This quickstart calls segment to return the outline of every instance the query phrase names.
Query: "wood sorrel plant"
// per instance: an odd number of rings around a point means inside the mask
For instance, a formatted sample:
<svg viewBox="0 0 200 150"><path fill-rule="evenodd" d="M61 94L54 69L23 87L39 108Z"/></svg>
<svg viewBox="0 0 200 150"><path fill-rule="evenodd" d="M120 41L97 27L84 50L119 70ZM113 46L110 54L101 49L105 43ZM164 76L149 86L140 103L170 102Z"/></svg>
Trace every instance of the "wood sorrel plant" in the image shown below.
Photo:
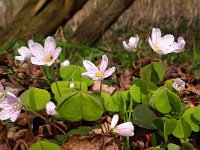
<svg viewBox="0 0 200 150"><path fill-rule="evenodd" d="M199 127L198 123L200 119L199 115L200 111L200 107L188 108L182 103L178 94L172 87L174 80L169 80L165 82L164 86L158 87L156 83L163 81L165 70L164 64L160 62L153 62L140 69L140 74L141 78L133 79L130 90L118 91L112 95L108 93L102 92L100 86L100 96L87 91L88 87L92 85L94 80L101 81L110 76L115 72L115 66L106 70L108 65L108 59L106 55L103 54L100 68L96 67L92 62L85 60L83 63L84 68L80 66L70 65L67 61L67 65L63 65L59 68L58 75L62 79L49 84L51 84L51 91L54 95L53 98L47 90L36 88L31 88L25 91L20 97L21 98L12 103L6 103L10 107L5 107L4 103L0 103L0 107L3 109L20 108L16 110L21 110L21 105L15 105L15 103L21 102L27 110L34 113L47 121L49 121L38 113L46 109L47 114L55 118L58 114L64 120L77 122L83 120L90 121L94 121L100 118L103 113L118 114L113 116L109 133L116 134L123 136L134 136L134 128L133 124L151 131L152 139L152 146L160 145L161 148L173 148L178 146L171 143L170 137L173 135L179 140L182 145L188 145L188 140L187 139L191 134L192 131L197 132L199 131ZM41 45L30 40L28 48L22 47L18 52L22 55L15 58L21 61L25 61L30 60L33 64L45 66L44 74L51 80L53 79L53 73L54 69L52 65L56 60L60 54L61 48L56 48L55 40L51 37L47 37L43 48ZM149 41L150 47L157 53L162 55L174 52L176 53L181 52L185 45L183 38L179 38L178 42L174 42L174 36L169 34L162 37L160 29L154 27ZM124 47L128 50L136 49L139 39L138 35L130 39L128 44L124 42ZM2 110L0 116L0 120L11 119L11 121L15 121L17 119L12 119L11 116L1 117ZM6 94L1 90L0 97L4 99ZM119 115L124 123L117 125L119 119ZM160 140L156 139L157 135L164 137ZM73 81L73 86L70 85ZM64 132L57 127L62 132Z"/></svg>

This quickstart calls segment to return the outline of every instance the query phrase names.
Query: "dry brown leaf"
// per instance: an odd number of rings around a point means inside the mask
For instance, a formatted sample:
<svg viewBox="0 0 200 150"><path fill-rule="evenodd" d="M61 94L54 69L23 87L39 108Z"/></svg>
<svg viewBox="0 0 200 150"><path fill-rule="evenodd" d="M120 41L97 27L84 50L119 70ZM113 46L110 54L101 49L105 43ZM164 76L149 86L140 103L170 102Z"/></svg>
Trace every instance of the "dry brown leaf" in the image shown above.
<svg viewBox="0 0 200 150"><path fill-rule="evenodd" d="M61 145L61 149L64 150L97 150L122 150L123 146L123 145L122 141L112 139L114 138L106 135L102 136L104 135L100 135L102 134L91 137L78 135L74 135L70 137L69 141Z"/></svg>

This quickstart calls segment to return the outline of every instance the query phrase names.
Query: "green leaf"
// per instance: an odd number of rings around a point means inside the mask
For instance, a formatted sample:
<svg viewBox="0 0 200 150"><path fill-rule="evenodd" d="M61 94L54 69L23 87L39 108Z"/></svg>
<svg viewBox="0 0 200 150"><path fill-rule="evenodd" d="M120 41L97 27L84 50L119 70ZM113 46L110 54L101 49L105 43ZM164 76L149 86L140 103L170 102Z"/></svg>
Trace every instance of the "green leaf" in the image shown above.
<svg viewBox="0 0 200 150"><path fill-rule="evenodd" d="M183 116L182 116L184 120L188 123L189 123L189 124L194 132L198 132L200 130L197 120L196 122L192 115L193 113L194 108L190 108L188 109L184 112Z"/></svg>
<svg viewBox="0 0 200 150"><path fill-rule="evenodd" d="M154 69L158 76L160 82L161 81L162 81L164 77L165 72L165 68L163 63L159 62L155 62L153 63L154 65Z"/></svg>
<svg viewBox="0 0 200 150"><path fill-rule="evenodd" d="M86 72L85 68L78 66L74 65L70 65L68 66L62 67L60 70L60 75L63 80L72 81L80 81L84 82L89 86L93 84L93 81L90 79L83 76L82 77L82 73Z"/></svg>
<svg viewBox="0 0 200 150"><path fill-rule="evenodd" d="M198 121L200 121L200 105L196 107L195 107L193 111L193 117Z"/></svg>
<svg viewBox="0 0 200 150"><path fill-rule="evenodd" d="M172 85L174 82L174 80L172 79L168 80L167 80L164 85L164 86L170 90L171 91L175 92L174 87L173 89Z"/></svg>
<svg viewBox="0 0 200 150"><path fill-rule="evenodd" d="M194 150L194 148L192 144L190 142L189 144L189 139L180 139L181 144L182 146L182 150Z"/></svg>
<svg viewBox="0 0 200 150"><path fill-rule="evenodd" d="M30 145L32 146L28 149L31 150L50 150L48 149L57 150L61 150L59 146L53 143L51 143L47 141L43 141L39 140L37 143Z"/></svg>
<svg viewBox="0 0 200 150"><path fill-rule="evenodd" d="M134 101L138 103L144 102L143 103L143 104L147 104L147 98L148 82L144 80L138 79L134 81L133 85L130 90L130 94ZM157 86L153 83L151 81L149 87L150 91L153 91L157 89Z"/></svg>
<svg viewBox="0 0 200 150"><path fill-rule="evenodd" d="M186 138L190 136L191 132L192 131L190 126L185 120L181 119L180 119L176 121L178 122L177 123L175 128L173 132L172 133L175 137L180 138Z"/></svg>
<svg viewBox="0 0 200 150"><path fill-rule="evenodd" d="M178 145L171 143L170 142L167 146L168 150L181 150L181 147Z"/></svg>
<svg viewBox="0 0 200 150"><path fill-rule="evenodd" d="M79 121L83 119L84 120L88 121L92 121L96 120L100 118L104 111L103 106L101 100L97 97L93 95L87 93L81 92L79 92L71 96L65 97L64 96L63 100L60 100L61 102L58 107L58 111L61 116L65 119L69 121Z"/></svg>
<svg viewBox="0 0 200 150"><path fill-rule="evenodd" d="M166 92L166 89L161 88L159 89L158 90L154 92L154 94L151 98L150 102L149 102L153 108L154 108L160 112L164 114L166 114L170 112L171 110L171 106L169 101L168 96Z"/></svg>
<svg viewBox="0 0 200 150"><path fill-rule="evenodd" d="M154 126L153 120L155 119L156 115L152 110L150 110L148 106L141 104L137 105L133 110L132 116L133 116L132 118L132 122L137 125L144 128L149 129L156 129L155 124Z"/></svg>
<svg viewBox="0 0 200 150"><path fill-rule="evenodd" d="M176 120L175 119L165 118L164 119L164 137L166 144L168 141L168 135L170 135L172 133L176 126Z"/></svg>
<svg viewBox="0 0 200 150"><path fill-rule="evenodd" d="M174 112L174 115L179 116L181 112L181 101L179 96L171 91L167 89L166 92L171 106L171 110L173 114Z"/></svg>
<svg viewBox="0 0 200 150"><path fill-rule="evenodd" d="M146 80L147 81L151 81L155 83L159 82L157 81L162 81L164 77L165 69L164 65L162 63L158 62L152 62L152 63L147 65L142 68L140 74L142 79Z"/></svg>
<svg viewBox="0 0 200 150"><path fill-rule="evenodd" d="M164 134L164 122L162 118L158 117L156 117L153 121L154 124L161 133L161 134ZM165 135L163 135L163 136L164 136Z"/></svg>
<svg viewBox="0 0 200 150"><path fill-rule="evenodd" d="M79 89L80 91L80 83L81 85L81 90L85 92L88 90L87 85L85 82L81 82L81 83L78 81L74 81L74 86L75 86L74 88L70 88L70 81L59 81L55 82L51 85L51 89L54 94L56 102L57 101L58 101L60 97L61 94L61 97L67 94L68 93L74 92L75 91ZM57 85L55 84L57 83Z"/></svg>
<svg viewBox="0 0 200 150"><path fill-rule="evenodd" d="M149 102L151 106L160 112L164 114L166 114L170 112L171 111L174 116L178 117L180 115L181 111L181 101L178 95L177 95L166 88L162 87L164 88L160 88L154 92L152 93L154 93L152 97L151 98L150 102Z"/></svg>
<svg viewBox="0 0 200 150"><path fill-rule="evenodd" d="M119 110L119 105L117 100L115 100L117 99L113 100L111 95L108 93L103 92L102 91L101 96L103 99L104 105L107 111L116 112L120 111Z"/></svg>
<svg viewBox="0 0 200 150"><path fill-rule="evenodd" d="M23 93L22 94L20 97L20 100L21 98L23 104L27 107L28 107L33 110L36 111L40 111L46 108L46 104L50 99L50 95L48 91L42 89L36 88L31 88L29 89Z"/></svg>

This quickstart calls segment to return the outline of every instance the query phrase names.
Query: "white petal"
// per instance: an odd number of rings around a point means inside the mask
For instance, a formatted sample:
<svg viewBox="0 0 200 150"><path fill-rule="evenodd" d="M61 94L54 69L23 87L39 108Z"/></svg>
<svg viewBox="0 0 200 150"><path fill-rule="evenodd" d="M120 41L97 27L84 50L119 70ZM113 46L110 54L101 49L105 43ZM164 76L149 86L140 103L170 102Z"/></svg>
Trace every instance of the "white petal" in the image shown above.
<svg viewBox="0 0 200 150"><path fill-rule="evenodd" d="M32 43L34 44L30 45L30 50L33 55L38 58L42 59L44 57L45 53L45 49L38 43Z"/></svg>
<svg viewBox="0 0 200 150"><path fill-rule="evenodd" d="M113 71L114 73L116 69L117 68L114 67L110 68L104 72L104 77L106 78L110 76L111 74L112 76Z"/></svg>
<svg viewBox="0 0 200 150"><path fill-rule="evenodd" d="M104 55L103 54L101 63L100 68L100 72L105 72L106 69L108 65L108 59L106 55Z"/></svg>
<svg viewBox="0 0 200 150"><path fill-rule="evenodd" d="M159 41L158 46L164 48L162 49L167 49L172 43L173 45L174 40L174 36L170 34L165 35L164 37L161 37L163 38Z"/></svg>
<svg viewBox="0 0 200 150"><path fill-rule="evenodd" d="M19 54L23 56L27 56L32 55L32 54L29 48L22 46L24 47L19 48L18 50Z"/></svg>
<svg viewBox="0 0 200 150"><path fill-rule="evenodd" d="M57 113L55 109L56 107L54 103L52 102L47 102L46 107L46 113L49 115L56 115Z"/></svg>
<svg viewBox="0 0 200 150"><path fill-rule="evenodd" d="M10 116L10 120L13 122L15 122L19 115L21 110L20 111L16 111Z"/></svg>
<svg viewBox="0 0 200 150"><path fill-rule="evenodd" d="M55 61L57 59L59 55L62 50L63 49L59 47L57 48L52 52L53 58Z"/></svg>
<svg viewBox="0 0 200 150"><path fill-rule="evenodd" d="M0 93L4 93L4 88L2 84L0 82Z"/></svg>
<svg viewBox="0 0 200 150"><path fill-rule="evenodd" d="M22 56L15 56L15 59L19 61L25 61L26 59L26 57Z"/></svg>
<svg viewBox="0 0 200 150"><path fill-rule="evenodd" d="M33 64L40 65L44 65L46 63L44 61L35 57L31 57L31 63Z"/></svg>
<svg viewBox="0 0 200 150"><path fill-rule="evenodd" d="M68 60L66 60L59 65L62 67L69 66L70 65L70 61Z"/></svg>
<svg viewBox="0 0 200 150"><path fill-rule="evenodd" d="M28 43L29 49L33 43L34 45L34 41L32 39L28 41Z"/></svg>
<svg viewBox="0 0 200 150"><path fill-rule="evenodd" d="M116 126L119 120L119 115L118 114L114 114L112 119L110 128L112 129L113 128Z"/></svg>
<svg viewBox="0 0 200 150"><path fill-rule="evenodd" d="M128 50L127 51L131 52L131 47L125 42L127 41L123 41L123 45L124 49Z"/></svg>
<svg viewBox="0 0 200 150"><path fill-rule="evenodd" d="M98 79L94 76L96 75L90 72L85 72L81 74L83 75L81 76L83 76L87 77L93 80L97 80Z"/></svg>
<svg viewBox="0 0 200 150"><path fill-rule="evenodd" d="M160 39L161 37L161 30L158 28L153 28L152 30L151 39L154 46Z"/></svg>
<svg viewBox="0 0 200 150"><path fill-rule="evenodd" d="M117 126L116 125L117 131L117 133L121 136L130 137L128 136L133 136L134 134L133 130L134 132L134 127L132 123L133 122L126 122L121 124Z"/></svg>
<svg viewBox="0 0 200 150"><path fill-rule="evenodd" d="M133 49L137 48L137 45L139 41L139 38L137 34L135 37L131 37L129 40L129 46Z"/></svg>
<svg viewBox="0 0 200 150"><path fill-rule="evenodd" d="M10 106L9 108L6 108L0 111L0 120L5 120L9 119L12 115L14 111L13 110Z"/></svg>
<svg viewBox="0 0 200 150"><path fill-rule="evenodd" d="M91 62L86 60L82 62L84 63L83 64L85 68L87 71L87 72L91 72L95 74L95 73L99 72L99 69Z"/></svg>
<svg viewBox="0 0 200 150"><path fill-rule="evenodd" d="M46 51L50 53L56 49L56 45L55 41L52 37L48 36L45 40L44 46L45 50L48 50Z"/></svg>
<svg viewBox="0 0 200 150"><path fill-rule="evenodd" d="M151 48L153 49L154 45L152 42L151 38L149 37L148 41Z"/></svg>

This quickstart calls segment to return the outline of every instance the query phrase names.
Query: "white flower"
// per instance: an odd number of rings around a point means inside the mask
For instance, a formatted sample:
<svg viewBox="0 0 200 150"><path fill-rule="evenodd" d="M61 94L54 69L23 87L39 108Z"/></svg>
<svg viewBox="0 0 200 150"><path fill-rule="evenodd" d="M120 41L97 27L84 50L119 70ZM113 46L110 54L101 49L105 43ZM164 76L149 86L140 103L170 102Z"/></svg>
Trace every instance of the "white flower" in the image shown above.
<svg viewBox="0 0 200 150"><path fill-rule="evenodd" d="M14 97L15 97L15 95L8 91L4 90L4 88L0 82L0 100L3 99L11 97L11 98Z"/></svg>
<svg viewBox="0 0 200 150"><path fill-rule="evenodd" d="M173 43L174 45L174 36L170 34L164 35L166 36L161 37L161 30L158 28L153 28L152 30L151 39L149 36L149 43L152 49L157 53L161 55L167 54L172 52L175 50L173 49L175 48L171 47Z"/></svg>
<svg viewBox="0 0 200 150"><path fill-rule="evenodd" d="M5 97L5 93L4 88L0 82L0 99L3 99Z"/></svg>
<svg viewBox="0 0 200 150"><path fill-rule="evenodd" d="M121 136L127 137L135 135L134 134L134 127L132 123L133 122L127 122L120 124L116 126L117 123L119 119L119 115L117 114L113 115L113 117L111 123L111 133L113 134L117 134Z"/></svg>
<svg viewBox="0 0 200 150"><path fill-rule="evenodd" d="M62 67L69 66L70 65L70 61L68 60L66 60L59 65Z"/></svg>
<svg viewBox="0 0 200 150"><path fill-rule="evenodd" d="M48 115L52 115L52 116L57 114L56 110L55 109L56 107L54 103L52 102L47 102L46 107L46 112Z"/></svg>
<svg viewBox="0 0 200 150"><path fill-rule="evenodd" d="M92 79L95 80L103 80L103 79L108 77L117 69L114 67L110 68L106 70L106 69L108 65L108 59L106 55L103 55L102 57L102 61L100 67L100 69L97 68L92 62L88 61L87 60L83 61L83 64L87 71L88 72L82 73L82 75Z"/></svg>
<svg viewBox="0 0 200 150"><path fill-rule="evenodd" d="M177 78L174 80L174 84L173 82L172 86L175 90L180 91L185 90L185 82L179 78Z"/></svg>
<svg viewBox="0 0 200 150"><path fill-rule="evenodd" d="M173 52L175 53L179 53L183 51L185 47L186 42L185 41L183 38L184 37L179 37L178 40L178 42L174 42L172 45L173 50L174 48Z"/></svg>
<svg viewBox="0 0 200 150"><path fill-rule="evenodd" d="M29 48L22 46L22 47L18 49L18 53L22 56L15 56L15 59L21 61L29 60L33 55L32 54ZM29 47L34 43L33 40L29 40L28 43Z"/></svg>
<svg viewBox="0 0 200 150"><path fill-rule="evenodd" d="M74 88L75 86L74 82L72 81L70 81L70 88Z"/></svg>
<svg viewBox="0 0 200 150"><path fill-rule="evenodd" d="M131 37L129 40L129 42L127 45L126 41L123 41L123 45L126 50L130 52L137 52L137 47L139 40L139 38L137 34L135 37Z"/></svg>
<svg viewBox="0 0 200 150"><path fill-rule="evenodd" d="M34 43L30 45L30 48L31 52L34 56L35 57L31 57L31 60L32 64L48 66L51 66L55 61L58 57L62 49L60 47L56 48L56 44L54 39L52 37L48 36L45 40L44 47L38 43Z"/></svg>
<svg viewBox="0 0 200 150"><path fill-rule="evenodd" d="M110 128L112 129L113 128L116 126L119 120L119 115L118 114L114 114L112 119Z"/></svg>
<svg viewBox="0 0 200 150"><path fill-rule="evenodd" d="M8 93L8 95L6 95L7 97L1 100L0 103L0 120L5 120L9 119L13 122L17 119L19 115L22 108L22 104L20 100L14 95L12 93Z"/></svg>

